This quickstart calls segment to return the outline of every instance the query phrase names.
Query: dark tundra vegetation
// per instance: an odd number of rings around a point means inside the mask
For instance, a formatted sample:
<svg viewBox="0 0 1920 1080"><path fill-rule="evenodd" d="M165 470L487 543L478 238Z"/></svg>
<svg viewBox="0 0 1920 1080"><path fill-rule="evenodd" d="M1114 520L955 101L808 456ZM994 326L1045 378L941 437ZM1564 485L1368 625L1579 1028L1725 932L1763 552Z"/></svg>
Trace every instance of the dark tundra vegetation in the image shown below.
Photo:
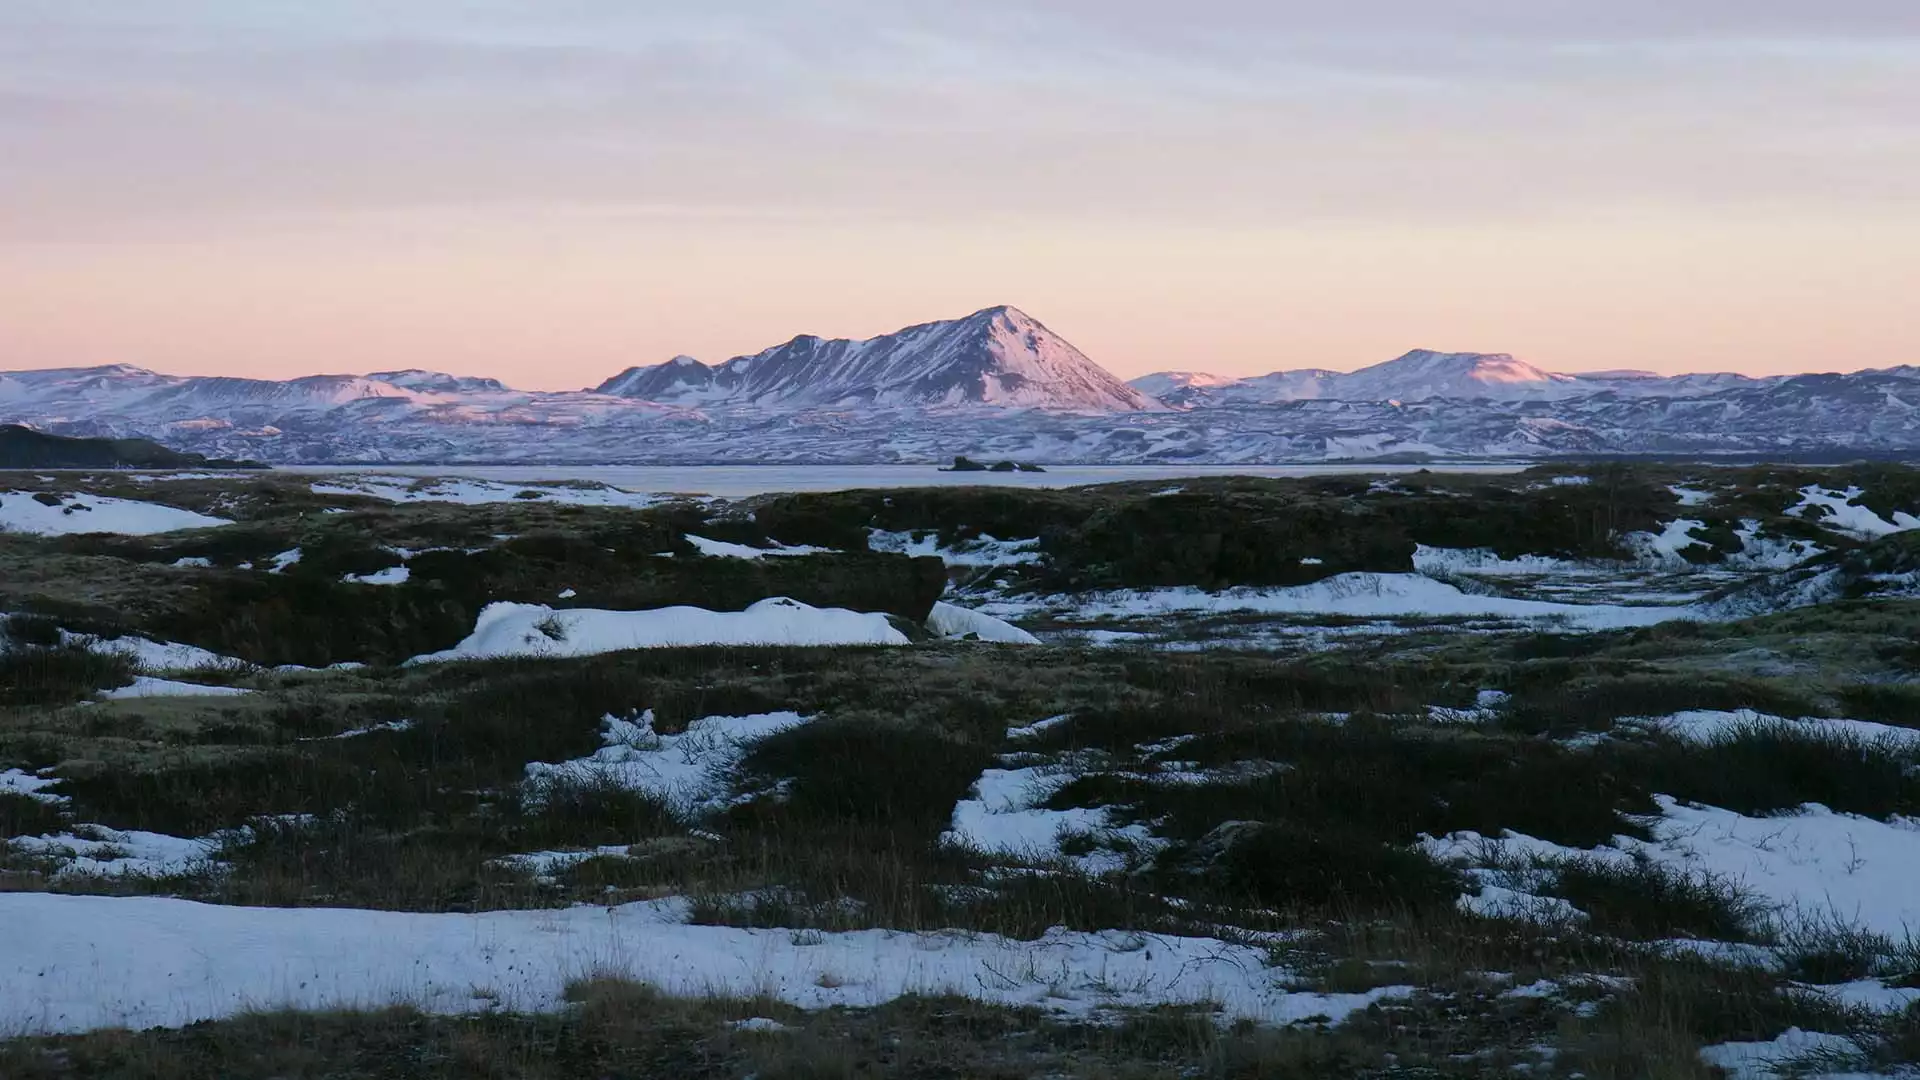
<svg viewBox="0 0 1920 1080"><path fill-rule="evenodd" d="M715 968L699 993L617 965L566 973L546 1001L513 1001L484 986L464 1010L407 996L157 1014L147 1023L51 1023L29 1006L0 1014L0 1077L545 1077L1514 1076L1910 1075L1920 1056L1920 948L1901 920L1920 917L1920 501L1920 472L1897 466L1720 469L1614 465L1511 475L1196 480L1051 490L953 487L719 499L631 497L599 487L253 476L0 476L0 522L11 498L162 503L230 524L140 535L0 528L0 916L98 897L171 897L218 906L442 914L660 910L659 940L752 940L758 961L813 972L795 984ZM683 606L739 614L772 596L862 614L892 643L618 647L590 640L586 617ZM809 968L807 957L902 935L931 957L995 950L979 973L884 994L860 972ZM1198 942L1234 963L1189 994L1191 972L1151 965ZM506 647L478 632L503 602L524 605L533 630ZM0 952L0 999L34 983ZM1097 969L1062 961L1069 942L1101 942Z"/></svg>

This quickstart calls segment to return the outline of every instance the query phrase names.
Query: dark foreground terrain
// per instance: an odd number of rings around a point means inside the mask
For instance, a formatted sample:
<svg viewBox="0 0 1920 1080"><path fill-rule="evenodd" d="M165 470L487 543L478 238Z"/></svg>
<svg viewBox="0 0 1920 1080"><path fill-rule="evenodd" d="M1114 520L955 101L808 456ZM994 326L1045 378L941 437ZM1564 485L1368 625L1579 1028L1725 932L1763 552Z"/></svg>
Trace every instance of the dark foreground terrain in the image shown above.
<svg viewBox="0 0 1920 1080"><path fill-rule="evenodd" d="M712 500L572 487L249 475L0 475L0 1077L1157 1076L1907 1076L1920 1059L1920 689L1920 473L1897 466L1734 470L1616 465L1486 477L1193 481L1051 491L957 488Z"/></svg>

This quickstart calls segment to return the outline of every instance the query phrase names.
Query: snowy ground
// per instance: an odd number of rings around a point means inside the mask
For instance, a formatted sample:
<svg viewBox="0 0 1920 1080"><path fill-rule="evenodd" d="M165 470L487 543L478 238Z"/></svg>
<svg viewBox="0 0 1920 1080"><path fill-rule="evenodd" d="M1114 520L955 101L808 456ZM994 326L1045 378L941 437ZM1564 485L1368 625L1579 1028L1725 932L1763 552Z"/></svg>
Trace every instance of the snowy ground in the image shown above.
<svg viewBox="0 0 1920 1080"><path fill-rule="evenodd" d="M1285 640L1320 642L1345 636L1401 633L1420 622L1468 620L1481 630L1526 628L1588 631L1648 626L1669 621L1703 619L1708 614L1688 604L1704 591L1633 590L1616 580L1612 596L1629 595L1638 603L1619 603L1577 591L1592 587L1583 570L1572 579L1579 603L1467 591L1459 585L1420 574L1348 573L1303 586L1208 591L1186 587L1039 596L970 595L966 601L983 612L1014 622L1042 618L1067 625L1055 633L1063 639L1102 643L1161 642L1177 647L1198 641L1220 644L1277 644ZM1218 625L1209 630L1201 625L1210 619Z"/></svg>
<svg viewBox="0 0 1920 1080"><path fill-rule="evenodd" d="M86 494L36 498L35 492L0 491L0 531L50 536L98 533L149 535L187 529L210 528L231 525L231 521L155 503Z"/></svg>
<svg viewBox="0 0 1920 1080"><path fill-rule="evenodd" d="M770 735L804 724L809 719L791 711L741 717L713 716L696 719L681 734L656 734L654 713L650 710L631 720L610 716L604 717L603 747L587 758L556 764L534 763L527 766L528 796L537 800L552 783L569 781L606 783L658 798L687 818L728 805L727 770L739 762L748 747Z"/></svg>
<svg viewBox="0 0 1920 1080"><path fill-rule="evenodd" d="M716 612L690 606L638 611L608 611L582 608L556 609L542 605L495 602L482 611L473 634L450 650L414 658L411 664L521 656L530 657L586 656L626 649L718 645L784 645L788 646L905 645L911 642L882 615L835 609L817 609L787 598L765 599L740 612Z"/></svg>
<svg viewBox="0 0 1920 1080"><path fill-rule="evenodd" d="M1648 821L1654 840L1618 836L1610 846L1588 850L1568 848L1516 833L1494 838L1464 832L1429 840L1424 847L1435 856L1474 867L1494 893L1463 898L1463 903L1476 909L1491 901L1510 905L1516 893L1524 893L1524 872L1518 880L1497 867L1589 857L1625 864L1641 858L1726 881L1763 899L1779 918L1831 918L1898 940L1920 927L1920 822L1905 818L1884 821L1832 811L1814 804L1780 816L1757 818L1660 796L1661 815Z"/></svg>
<svg viewBox="0 0 1920 1080"><path fill-rule="evenodd" d="M0 1033L80 1031L107 1026L179 1025L268 1007L330 1008L408 1003L432 1011L549 1010L560 1006L567 983L598 976L626 976L677 994L770 997L802 1007L879 1004L912 993L945 993L1082 1014L1105 1008L1184 1002L1217 1004L1224 1016L1273 1023L1340 1017L1401 991L1385 988L1358 994L1290 993L1259 950L1217 940L1133 934L1055 932L1031 943L983 935L868 931L797 938L790 931L685 925L686 902L671 900L614 907L440 915L345 910L220 907L167 899L0 893Z"/></svg>
<svg viewBox="0 0 1920 1080"><path fill-rule="evenodd" d="M568 982L614 974L687 996L756 997L809 1010L940 993L1112 1022L1110 1011L1204 1002L1221 1032L1240 1019L1316 1032L1349 1019L1375 1043L1438 1036L1395 1067L1449 1077L1498 1054L1601 1076L1579 1047L1663 976L1728 980L1716 993L1796 993L1861 1007L1856 1015L1766 1011L1739 1032L1663 1034L1678 1054L1760 1079L1817 1050L1881 1071L1893 1015L1917 998L1900 952L1920 919L1920 691L1908 669L1917 618L1895 602L1843 620L1823 610L1750 626L1710 594L1911 528L1920 518L1865 509L1861 488L1794 480L1768 502L1689 478L1611 561L1419 544L1403 573L1341 573L1301 586L1063 592L1083 581L1152 580L1156 571L1068 564L1059 525L1001 512L993 532L878 529L898 508L862 502L850 528L799 530L815 542L942 559L950 587L919 628L875 612L769 598L744 610L566 608L599 587L585 576L513 582L546 603L473 603L438 636L339 672L250 664L252 624L128 623L153 636L57 635L65 645L125 656L133 682L106 688L79 655L73 693L0 710L0 1035L212 1020L259 1008L415 1004L436 1013L561 1010ZM220 573L271 590L328 589L382 631L444 586L426 560L367 573L323 542L327 522L405 529L362 545L408 558L439 545L522 569L506 541L559 519L663 573L802 573L822 551L722 503L652 504L682 484L529 488L509 476L443 481L368 474L298 480L307 516L258 529L249 575L177 538L151 545L161 589ZM1552 876L1575 861L1630 882L1639 867L1724 885L1755 905L1740 933L1626 925ZM1860 970L1821 976L1790 968L1789 928L1833 927L1878 950ZM1824 740L1842 750L1760 769L1750 814L1726 809L1713 756L1744 740L1742 762ZM1845 585L1837 556L1799 573L1828 575L1793 603L1834 600ZM1357 549L1331 546L1264 580L1302 580ZM1593 477L1540 477L1529 489L1586 497L1603 486ZM379 514L321 516L347 492L393 503ZM502 507L545 501L602 509L514 515ZM1185 479L1139 500L1192 496ZM651 563L665 536L685 558Z"/></svg>
<svg viewBox="0 0 1920 1080"><path fill-rule="evenodd" d="M241 688L196 684L141 675L131 685L101 691L99 695L103 700L124 700L159 697L187 697L191 696L222 697L242 696L252 692Z"/></svg>

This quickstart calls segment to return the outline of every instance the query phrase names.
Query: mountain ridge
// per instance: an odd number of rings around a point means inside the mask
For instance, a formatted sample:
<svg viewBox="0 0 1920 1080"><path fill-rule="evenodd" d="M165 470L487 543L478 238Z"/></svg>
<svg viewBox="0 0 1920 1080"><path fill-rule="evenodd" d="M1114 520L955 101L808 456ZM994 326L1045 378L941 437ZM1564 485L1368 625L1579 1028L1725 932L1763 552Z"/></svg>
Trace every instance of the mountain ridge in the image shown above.
<svg viewBox="0 0 1920 1080"><path fill-rule="evenodd" d="M1632 368L1570 374L1548 371L1504 353L1452 352L1416 349L1390 360L1345 373L1315 368L1282 370L1262 375L1233 378L1206 376L1204 382L1191 379L1196 373L1174 371L1156 372L1129 381L1134 386L1157 396L1170 407L1185 409L1309 400L1376 401L1419 401L1440 399L1515 401L1561 399L1608 393L1656 397L1682 397L1778 381L1791 376L1760 378L1729 373L1691 373L1668 376Z"/></svg>
<svg viewBox="0 0 1920 1080"><path fill-rule="evenodd" d="M1124 383L1018 308L995 307L866 339L829 339L807 335L711 366L687 356L622 372L593 388L558 392L517 390L495 380L409 368L360 375L322 374L283 380L167 375L126 364L0 373L0 418L66 436L149 438L214 457L314 463L896 463L949 461L955 455L1062 463L1275 463L1364 460L1531 460L1572 455L1806 456L1920 454L1920 368L1757 377L1723 373L1664 376L1633 370L1567 374L1548 371L1503 353L1451 353L1420 349L1350 374L1309 367L1247 378L1164 371Z"/></svg>

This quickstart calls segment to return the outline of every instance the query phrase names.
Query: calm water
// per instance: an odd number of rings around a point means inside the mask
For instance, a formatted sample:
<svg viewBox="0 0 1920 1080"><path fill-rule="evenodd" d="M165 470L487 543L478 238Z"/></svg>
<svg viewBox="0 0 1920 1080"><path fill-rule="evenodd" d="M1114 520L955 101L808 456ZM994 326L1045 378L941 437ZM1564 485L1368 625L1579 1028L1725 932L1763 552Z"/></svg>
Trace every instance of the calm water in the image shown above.
<svg viewBox="0 0 1920 1080"><path fill-rule="evenodd" d="M1046 473L948 473L930 465L818 466L758 465L666 466L282 466L276 471L321 474L351 473L406 476L465 477L511 483L565 480L593 480L630 490L699 493L731 498L777 492L813 491L946 485L992 485L1043 488L1143 480L1166 480L1226 476L1288 477L1412 473L1422 465L1330 465L1284 466L1051 466ZM1522 465L1447 465L1433 471L1453 473L1504 474L1521 471Z"/></svg>

